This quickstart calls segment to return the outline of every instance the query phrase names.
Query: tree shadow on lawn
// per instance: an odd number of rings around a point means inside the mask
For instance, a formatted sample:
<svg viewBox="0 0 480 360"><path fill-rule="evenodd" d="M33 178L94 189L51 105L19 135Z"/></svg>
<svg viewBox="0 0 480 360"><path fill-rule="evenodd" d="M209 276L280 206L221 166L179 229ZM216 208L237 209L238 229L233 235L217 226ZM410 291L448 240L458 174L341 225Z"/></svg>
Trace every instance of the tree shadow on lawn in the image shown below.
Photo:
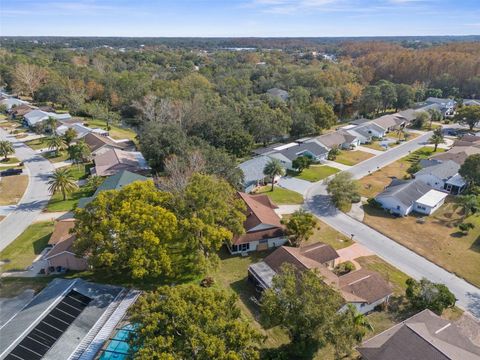
<svg viewBox="0 0 480 360"><path fill-rule="evenodd" d="M477 252L480 252L480 236L478 236L474 242L472 244L470 248L470 250Z"/></svg>

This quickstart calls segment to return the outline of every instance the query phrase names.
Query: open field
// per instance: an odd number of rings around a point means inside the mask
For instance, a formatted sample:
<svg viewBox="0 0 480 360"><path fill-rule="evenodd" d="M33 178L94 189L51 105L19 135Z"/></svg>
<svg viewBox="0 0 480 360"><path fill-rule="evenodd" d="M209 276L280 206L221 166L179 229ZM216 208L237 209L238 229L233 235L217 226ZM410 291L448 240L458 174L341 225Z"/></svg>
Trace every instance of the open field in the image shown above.
<svg viewBox="0 0 480 360"><path fill-rule="evenodd" d="M390 184L391 180L394 178L402 179L408 176L407 169L413 164L422 159L428 158L434 154L432 147L424 147L411 154L388 165L377 171L370 174L359 180L360 190L360 195L368 198L376 196L379 193L384 190L385 187ZM437 153L445 151L445 149L437 149Z"/></svg>
<svg viewBox="0 0 480 360"><path fill-rule="evenodd" d="M423 217L424 223L417 222L418 216L412 215L405 217L396 218L379 209L375 209L369 206L364 205L365 213L364 222L368 225L437 264L463 278L475 285L480 287L480 217L473 215L463 221L476 225L467 235L462 235L457 226L461 219L460 210L455 210L452 200L448 200L439 210L429 217Z"/></svg>
<svg viewBox="0 0 480 360"><path fill-rule="evenodd" d="M308 169L304 169L300 174L294 176L301 179L312 182L316 182L336 173L341 171L337 169L326 165L311 165Z"/></svg>
<svg viewBox="0 0 480 360"><path fill-rule="evenodd" d="M271 190L271 185L267 185L260 188L254 193L259 194L264 194L270 197L273 202L278 205L289 204L302 204L304 200L302 196L298 193L287 189L282 188L278 186L275 186L273 192Z"/></svg>
<svg viewBox="0 0 480 360"><path fill-rule="evenodd" d="M355 151L343 151L338 155L334 161L348 166L352 166L357 164L374 156L374 155L369 153L357 150L353 150Z"/></svg>
<svg viewBox="0 0 480 360"><path fill-rule="evenodd" d="M0 205L10 205L18 203L22 197L28 185L29 179L27 175L15 175L11 176L2 177L0 181ZM2 167L0 170L6 170Z"/></svg>
<svg viewBox="0 0 480 360"><path fill-rule="evenodd" d="M47 244L54 227L53 222L39 222L31 225L16 239L3 250L0 253L0 261L5 261L4 265L0 266L0 271L17 270L22 270L31 265L32 261L40 254Z"/></svg>
<svg viewBox="0 0 480 360"><path fill-rule="evenodd" d="M109 135L114 139L128 139L135 140L136 134L133 130L115 125L110 125ZM97 128L106 129L106 124L104 120L96 119L84 118L85 124L92 128L96 127Z"/></svg>

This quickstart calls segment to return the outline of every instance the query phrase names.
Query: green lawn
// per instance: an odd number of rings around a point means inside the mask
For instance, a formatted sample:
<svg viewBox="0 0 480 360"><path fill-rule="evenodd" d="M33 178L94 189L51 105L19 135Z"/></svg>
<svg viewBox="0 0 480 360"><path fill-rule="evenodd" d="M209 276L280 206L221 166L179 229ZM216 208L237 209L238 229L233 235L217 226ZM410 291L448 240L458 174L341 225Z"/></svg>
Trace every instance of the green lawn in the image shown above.
<svg viewBox="0 0 480 360"><path fill-rule="evenodd" d="M294 176L301 179L312 182L316 182L320 180L324 179L340 171L339 169L325 165L311 165L309 169L305 169L299 174Z"/></svg>
<svg viewBox="0 0 480 360"><path fill-rule="evenodd" d="M109 136L115 139L129 139L133 140L136 138L136 134L133 130L116 125L110 125ZM95 128L93 127L104 129L106 130L106 124L104 120L96 119L85 118L84 120L86 125L90 127Z"/></svg>
<svg viewBox="0 0 480 360"><path fill-rule="evenodd" d="M28 289L33 289L36 293L40 291L54 279L50 276L48 277L27 277L29 278L21 277L10 277L0 278L0 298L9 298L14 297L20 294L24 291Z"/></svg>
<svg viewBox="0 0 480 360"><path fill-rule="evenodd" d="M267 185L258 189L255 193L258 194L264 194L270 197L273 202L278 205L291 204L302 204L304 200L302 195L296 192L276 186L275 186L273 191L271 191L271 185Z"/></svg>
<svg viewBox="0 0 480 360"><path fill-rule="evenodd" d="M25 144L35 150L41 149L48 148L47 142L47 138L45 137L41 138L40 138L32 140L25 142Z"/></svg>
<svg viewBox="0 0 480 360"><path fill-rule="evenodd" d="M32 261L40 254L47 244L54 227L53 223L49 221L50 222L44 222L36 223L27 228L23 233L2 251L0 253L0 260L6 263L1 267L1 271L14 270L22 270L31 265Z"/></svg>
<svg viewBox="0 0 480 360"><path fill-rule="evenodd" d="M385 147L381 146L379 141L374 141L369 144L364 144L361 146L365 147L380 151L385 151L386 149Z"/></svg>
<svg viewBox="0 0 480 360"><path fill-rule="evenodd" d="M69 159L69 155L67 151L65 150L61 151L60 150L57 157L57 155L54 151L45 152L41 155L53 163L61 162Z"/></svg>
<svg viewBox="0 0 480 360"><path fill-rule="evenodd" d="M64 201L61 193L55 193L51 198L47 206L45 211L50 212L70 211L74 209L81 198L86 197L93 195L93 193L90 189L83 186L76 191L68 195L66 200Z"/></svg>
<svg viewBox="0 0 480 360"><path fill-rule="evenodd" d="M93 163L87 163L85 164L76 164L69 167L70 173L76 181L77 180L86 179L90 174L90 170L93 166Z"/></svg>
<svg viewBox="0 0 480 360"><path fill-rule="evenodd" d="M9 158L5 161L6 160L2 157L0 161L0 165L16 164L20 162L20 160L18 158L14 157L7 157ZM2 169L4 168L0 166L0 169Z"/></svg>
<svg viewBox="0 0 480 360"><path fill-rule="evenodd" d="M373 154L357 150L353 151L343 151L338 155L334 161L348 166L352 166L357 164L374 156Z"/></svg>

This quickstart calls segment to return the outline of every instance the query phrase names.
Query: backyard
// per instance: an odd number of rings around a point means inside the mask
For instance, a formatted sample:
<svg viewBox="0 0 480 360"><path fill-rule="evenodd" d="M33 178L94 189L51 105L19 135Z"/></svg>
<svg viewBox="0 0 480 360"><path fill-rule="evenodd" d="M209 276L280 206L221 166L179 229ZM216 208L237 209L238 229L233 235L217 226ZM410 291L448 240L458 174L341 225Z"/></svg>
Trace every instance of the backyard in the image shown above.
<svg viewBox="0 0 480 360"><path fill-rule="evenodd" d="M0 182L0 205L10 205L17 204L20 200L25 192L28 185L29 179L27 175L15 175L9 176L1 177ZM0 170L5 170L5 167L0 167Z"/></svg>
<svg viewBox="0 0 480 360"><path fill-rule="evenodd" d="M33 224L30 226L18 237L3 250L0 253L0 261L4 263L4 264L0 266L0 271L23 270L32 264L33 260L40 254L47 244L54 227L53 222L41 222Z"/></svg>
<svg viewBox="0 0 480 360"><path fill-rule="evenodd" d="M128 139L135 140L136 134L133 130L116 125L110 124L109 136L116 140L123 139ZM106 129L106 121L98 119L84 118L85 123L84 124L89 127L93 128L97 128Z"/></svg>
<svg viewBox="0 0 480 360"><path fill-rule="evenodd" d="M357 150L353 151L341 151L339 155L336 156L335 162L343 164L348 166L352 166L357 164L374 156L373 154Z"/></svg>
<svg viewBox="0 0 480 360"><path fill-rule="evenodd" d="M370 174L359 180L360 195L368 198L373 197L382 192L387 185L389 185L393 178L402 179L406 176L408 176L407 169L413 164L417 162L421 159L427 158L434 154L433 147L423 147L409 155L390 164L377 171ZM437 149L437 153L445 151L445 149Z"/></svg>
<svg viewBox="0 0 480 360"><path fill-rule="evenodd" d="M302 195L296 192L276 186L275 186L273 191L271 191L271 185L267 185L262 187L255 191L255 194L264 194L268 196L274 203L278 205L291 204L302 204L304 201Z"/></svg>
<svg viewBox="0 0 480 360"><path fill-rule="evenodd" d="M391 216L381 209L373 208L367 205L364 206L365 214L364 222L368 225L426 258L472 283L480 287L480 217L473 215L463 221L474 224L474 228L465 235L458 229L458 223L462 221L462 217L460 210L456 209L451 199L447 199L446 203L436 212L432 215L421 219L417 216L413 215L397 218Z"/></svg>
<svg viewBox="0 0 480 360"><path fill-rule="evenodd" d="M301 179L312 182L316 182L320 180L324 179L340 171L338 169L325 165L311 165L308 169L304 169L300 174L294 176Z"/></svg>

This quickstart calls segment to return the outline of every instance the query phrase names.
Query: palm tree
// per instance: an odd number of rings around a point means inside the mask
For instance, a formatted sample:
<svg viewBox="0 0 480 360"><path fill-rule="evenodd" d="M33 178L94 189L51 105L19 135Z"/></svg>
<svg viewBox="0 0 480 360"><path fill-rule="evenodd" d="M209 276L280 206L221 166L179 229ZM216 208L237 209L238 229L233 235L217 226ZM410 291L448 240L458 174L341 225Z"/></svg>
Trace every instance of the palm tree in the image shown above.
<svg viewBox="0 0 480 360"><path fill-rule="evenodd" d="M52 117L48 117L48 119L46 121L47 126L49 129L51 134L55 134L55 131L58 123L57 119L56 119Z"/></svg>
<svg viewBox="0 0 480 360"><path fill-rule="evenodd" d="M271 159L265 166L263 170L264 175L270 177L272 183L271 192L272 190L273 192L274 188L275 177L280 176L284 174L284 169L281 164L279 160L275 159Z"/></svg>
<svg viewBox="0 0 480 360"><path fill-rule="evenodd" d="M374 330L373 326L365 315L359 312L351 305L348 306L352 306L353 316L353 322L357 330L357 335L356 333L357 341L361 341L364 335L366 330L370 331Z"/></svg>
<svg viewBox="0 0 480 360"><path fill-rule="evenodd" d="M63 138L57 135L54 135L47 138L46 143L47 144L49 149L51 150L55 150L55 155L58 156L59 154L59 150L63 149L64 145L64 141Z"/></svg>
<svg viewBox="0 0 480 360"><path fill-rule="evenodd" d="M433 134L430 138L429 141L430 144L434 144L434 152L436 152L439 144L442 143L442 144L445 143L444 136L441 128L437 128L438 129L435 129Z"/></svg>
<svg viewBox="0 0 480 360"><path fill-rule="evenodd" d="M53 194L59 192L63 193L62 194L64 202L67 198L67 194L73 191L78 188L74 178L73 177L70 172L68 168L60 168L55 170L55 172L51 175L49 177L50 180L48 181L49 187L49 191Z"/></svg>
<svg viewBox="0 0 480 360"><path fill-rule="evenodd" d="M90 150L87 144L83 141L79 141L74 145L69 148L68 151L70 159L73 160L74 163L78 164L81 162L85 162L90 154Z"/></svg>
<svg viewBox="0 0 480 360"><path fill-rule="evenodd" d="M462 218L463 219L464 219L470 216L471 214L476 213L480 210L480 198L475 195L460 195L462 196L457 196L455 205L455 209L461 208L463 213Z"/></svg>
<svg viewBox="0 0 480 360"><path fill-rule="evenodd" d="M14 152L13 146L12 143L6 140L0 140L0 153L3 157L4 156L5 161L9 160L8 159L8 155L13 154Z"/></svg>

